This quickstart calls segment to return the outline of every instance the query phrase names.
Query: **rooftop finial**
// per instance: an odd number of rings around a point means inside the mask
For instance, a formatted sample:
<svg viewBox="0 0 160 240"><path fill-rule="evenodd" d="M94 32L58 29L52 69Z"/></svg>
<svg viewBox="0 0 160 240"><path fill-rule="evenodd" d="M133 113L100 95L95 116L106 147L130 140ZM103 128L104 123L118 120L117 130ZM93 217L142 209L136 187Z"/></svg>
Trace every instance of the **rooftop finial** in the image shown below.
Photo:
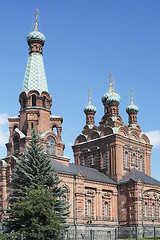
<svg viewBox="0 0 160 240"><path fill-rule="evenodd" d="M112 87L112 77L113 75L111 71L109 75L108 78L109 76L110 86L109 84L110 87L110 91Z"/></svg>
<svg viewBox="0 0 160 240"><path fill-rule="evenodd" d="M134 91L132 87L130 91L131 95L131 104L133 104L133 91Z"/></svg>
<svg viewBox="0 0 160 240"><path fill-rule="evenodd" d="M39 13L40 13L38 9L37 8L34 16L35 16L35 29L33 30L38 31L38 27L37 29L38 25L38 17L37 17Z"/></svg>
<svg viewBox="0 0 160 240"><path fill-rule="evenodd" d="M89 104L91 104L91 91L92 91L90 87L88 91L89 93Z"/></svg>

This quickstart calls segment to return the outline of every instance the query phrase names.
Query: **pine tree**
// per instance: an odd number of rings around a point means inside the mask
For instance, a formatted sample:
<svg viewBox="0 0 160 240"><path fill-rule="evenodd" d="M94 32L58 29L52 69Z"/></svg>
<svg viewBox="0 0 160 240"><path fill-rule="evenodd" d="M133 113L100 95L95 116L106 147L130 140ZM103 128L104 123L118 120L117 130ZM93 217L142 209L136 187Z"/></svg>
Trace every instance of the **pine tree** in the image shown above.
<svg viewBox="0 0 160 240"><path fill-rule="evenodd" d="M7 218L5 218L3 222L5 226L11 228L15 230L19 230L16 225L16 219L12 212L12 206L18 201L22 200L25 196L26 192L26 188L34 187L36 190L40 187L51 188L53 196L56 200L53 206L53 211L57 212L60 220L62 228L66 228L65 227L66 220L69 213L68 211L69 205L68 207L67 201L62 200L62 195L64 194L65 190L58 186L61 181L60 180L57 174L53 169L50 163L50 160L47 154L44 152L42 144L35 130L33 129L31 137L31 142L30 140L29 145L24 152L23 156L18 157L18 161L14 169L12 185L14 187L10 190L11 194L8 200L9 202L9 207L7 210Z"/></svg>

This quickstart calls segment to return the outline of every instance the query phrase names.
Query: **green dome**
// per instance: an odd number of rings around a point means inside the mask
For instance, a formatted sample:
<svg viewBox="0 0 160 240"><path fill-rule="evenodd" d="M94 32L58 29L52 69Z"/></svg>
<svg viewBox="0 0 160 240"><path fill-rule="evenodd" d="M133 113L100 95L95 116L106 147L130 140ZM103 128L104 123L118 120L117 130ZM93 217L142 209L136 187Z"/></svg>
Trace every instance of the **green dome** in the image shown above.
<svg viewBox="0 0 160 240"><path fill-rule="evenodd" d="M95 106L93 106L90 102L84 109L85 114L86 113L91 112L96 113L96 111L97 111Z"/></svg>
<svg viewBox="0 0 160 240"><path fill-rule="evenodd" d="M134 112L138 113L139 109L138 106L137 106L132 103L126 108L126 112L129 114L133 113Z"/></svg>
<svg viewBox="0 0 160 240"><path fill-rule="evenodd" d="M30 32L27 37L27 41L28 43L35 40L42 42L43 45L45 41L45 36L40 32L37 30L33 30L35 31Z"/></svg>
<svg viewBox="0 0 160 240"><path fill-rule="evenodd" d="M102 100L103 104L107 104L114 103L119 105L121 99L119 94L118 94L114 92L112 92L111 88L109 91L102 96Z"/></svg>

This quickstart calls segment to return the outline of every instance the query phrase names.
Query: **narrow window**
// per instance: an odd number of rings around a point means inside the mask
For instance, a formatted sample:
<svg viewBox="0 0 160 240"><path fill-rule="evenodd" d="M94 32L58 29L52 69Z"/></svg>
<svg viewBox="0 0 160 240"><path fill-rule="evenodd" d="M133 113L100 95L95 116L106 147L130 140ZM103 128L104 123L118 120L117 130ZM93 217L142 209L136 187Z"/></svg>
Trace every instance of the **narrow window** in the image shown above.
<svg viewBox="0 0 160 240"><path fill-rule="evenodd" d="M140 171L142 171L142 156L140 156Z"/></svg>
<svg viewBox="0 0 160 240"><path fill-rule="evenodd" d="M32 122L31 124L31 129L33 129L34 128L34 124Z"/></svg>
<svg viewBox="0 0 160 240"><path fill-rule="evenodd" d="M19 141L18 135L17 137L16 135L13 139L14 151L15 154L18 154L20 150Z"/></svg>
<svg viewBox="0 0 160 240"><path fill-rule="evenodd" d="M103 152L102 156L103 160L103 168L106 168L106 152Z"/></svg>
<svg viewBox="0 0 160 240"><path fill-rule="evenodd" d="M32 106L36 106L36 95L33 94L32 97Z"/></svg>
<svg viewBox="0 0 160 240"><path fill-rule="evenodd" d="M55 141L53 137L52 136L48 136L47 138L46 151L49 155L54 155L55 153Z"/></svg>
<svg viewBox="0 0 160 240"><path fill-rule="evenodd" d="M93 155L93 164L96 165L97 163L97 155Z"/></svg>
<svg viewBox="0 0 160 240"><path fill-rule="evenodd" d="M153 202L152 207L152 218L154 218L155 212L155 206Z"/></svg>
<svg viewBox="0 0 160 240"><path fill-rule="evenodd" d="M88 200L87 203L87 215L90 216L91 216L91 200Z"/></svg>
<svg viewBox="0 0 160 240"><path fill-rule="evenodd" d="M135 154L133 154L132 157L132 164L135 165Z"/></svg>
<svg viewBox="0 0 160 240"><path fill-rule="evenodd" d="M87 168L88 164L88 159L87 155L84 159L85 165Z"/></svg>
<svg viewBox="0 0 160 240"><path fill-rule="evenodd" d="M125 152L124 160L125 164L125 168L129 167L128 166L128 154L129 153Z"/></svg>
<svg viewBox="0 0 160 240"><path fill-rule="evenodd" d="M105 202L104 207L104 216L107 217L108 217L108 204L109 203Z"/></svg>
<svg viewBox="0 0 160 240"><path fill-rule="evenodd" d="M42 102L43 107L46 108L46 97L44 95Z"/></svg>

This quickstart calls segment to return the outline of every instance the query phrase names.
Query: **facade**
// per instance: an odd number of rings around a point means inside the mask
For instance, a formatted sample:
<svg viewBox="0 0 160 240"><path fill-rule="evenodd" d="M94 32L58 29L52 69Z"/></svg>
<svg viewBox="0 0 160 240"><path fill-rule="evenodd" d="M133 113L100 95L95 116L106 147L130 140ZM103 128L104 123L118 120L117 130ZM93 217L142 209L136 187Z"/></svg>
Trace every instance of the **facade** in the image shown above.
<svg viewBox="0 0 160 240"><path fill-rule="evenodd" d="M77 239L82 239L83 231L91 229L100 230L104 232L104 237L106 230L109 238L116 227L119 231L119 235L124 234L131 235L135 227L138 226L142 235L145 228L149 229L153 224L160 225L160 182L151 177L151 167L150 160L152 147L147 136L143 134L140 127L137 123L137 119L138 107L133 104L133 96L131 99L131 103L126 109L129 116L129 121L128 126L124 124L119 113L120 96L114 92L112 74L110 74L110 84L109 91L102 96L102 102L104 106L104 113L98 127L94 123L94 116L96 112L96 108L91 104L91 99L89 96L89 103L84 109L86 117L86 123L81 134L77 137L73 146L74 160L75 164L69 163L70 159L63 156L64 146L61 135L63 118L51 114L52 98L48 91L47 83L43 61L43 48L45 41L45 36L37 30L37 22L36 20L35 30L29 33L27 37L27 41L29 46L29 55L22 90L19 97L20 107L19 115L9 118L9 130L10 132L9 141L6 145L7 149L7 156L0 161L0 197L1 219L7 206L7 201L8 193L7 188L11 186L12 176L12 172L17 160L18 155L22 154L28 143L31 138L32 129L35 128L38 134L46 152L51 159L51 163L54 169L59 172L59 176L62 180L61 184L66 188L66 192L64 196L71 206L68 222ZM56 135L54 131L54 127L58 133Z"/></svg>

